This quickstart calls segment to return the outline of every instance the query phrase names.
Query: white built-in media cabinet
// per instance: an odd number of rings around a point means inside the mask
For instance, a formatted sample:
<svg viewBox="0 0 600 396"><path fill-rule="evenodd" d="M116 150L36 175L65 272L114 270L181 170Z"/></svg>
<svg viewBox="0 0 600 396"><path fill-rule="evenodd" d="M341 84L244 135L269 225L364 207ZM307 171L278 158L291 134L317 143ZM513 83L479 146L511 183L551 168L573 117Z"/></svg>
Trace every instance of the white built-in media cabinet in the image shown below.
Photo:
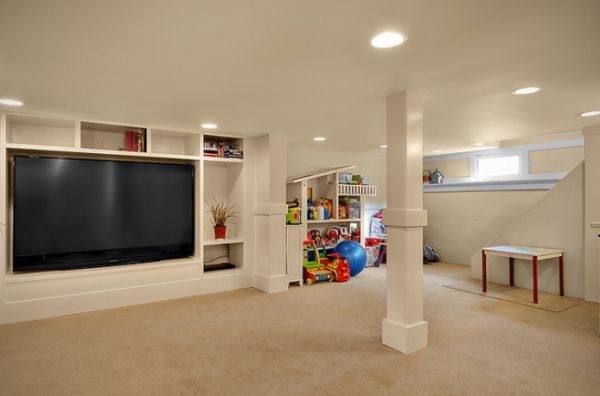
<svg viewBox="0 0 600 396"><path fill-rule="evenodd" d="M251 149L260 146L254 139L230 135L204 134L200 131L184 131L123 123L86 120L72 120L55 117L22 114L2 113L1 117L0 152L0 185L3 191L0 195L0 324L34 319L230 290L252 286L254 237L251 231L253 199L253 155L265 155L260 149ZM12 244L10 162L14 155L41 155L66 158L79 158L192 164L195 169L195 244L193 257L110 267L21 273L12 273L11 248ZM205 201L211 198L238 204L236 223L229 226L227 239L215 240ZM244 150L244 159L204 157L203 139L224 139L234 141ZM145 152L123 151L123 133L134 128L142 129L146 135ZM204 263L226 253L236 268L209 272L204 270Z"/></svg>

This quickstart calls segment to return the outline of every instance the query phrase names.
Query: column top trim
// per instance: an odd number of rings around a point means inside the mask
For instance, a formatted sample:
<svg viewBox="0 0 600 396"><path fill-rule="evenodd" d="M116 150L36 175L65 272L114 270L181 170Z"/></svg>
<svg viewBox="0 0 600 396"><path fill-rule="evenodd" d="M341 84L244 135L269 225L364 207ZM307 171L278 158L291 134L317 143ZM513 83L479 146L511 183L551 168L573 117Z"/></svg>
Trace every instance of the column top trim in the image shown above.
<svg viewBox="0 0 600 396"><path fill-rule="evenodd" d="M427 211L420 209L408 209L386 208L383 212L384 223L389 227L423 227L427 225Z"/></svg>

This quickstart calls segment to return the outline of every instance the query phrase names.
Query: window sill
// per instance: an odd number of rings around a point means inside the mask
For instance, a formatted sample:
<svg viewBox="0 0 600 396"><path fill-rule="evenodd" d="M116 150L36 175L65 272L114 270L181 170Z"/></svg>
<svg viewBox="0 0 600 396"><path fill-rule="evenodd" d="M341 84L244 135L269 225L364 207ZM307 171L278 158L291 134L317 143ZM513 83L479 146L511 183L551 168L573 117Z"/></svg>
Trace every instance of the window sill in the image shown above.
<svg viewBox="0 0 600 396"><path fill-rule="evenodd" d="M553 173L551 174L539 174L508 178L481 179L477 178L465 178L447 179L444 183L438 184L432 184L428 183L423 185L423 193L448 192L473 191L488 191L511 190L548 190L554 187L567 173Z"/></svg>

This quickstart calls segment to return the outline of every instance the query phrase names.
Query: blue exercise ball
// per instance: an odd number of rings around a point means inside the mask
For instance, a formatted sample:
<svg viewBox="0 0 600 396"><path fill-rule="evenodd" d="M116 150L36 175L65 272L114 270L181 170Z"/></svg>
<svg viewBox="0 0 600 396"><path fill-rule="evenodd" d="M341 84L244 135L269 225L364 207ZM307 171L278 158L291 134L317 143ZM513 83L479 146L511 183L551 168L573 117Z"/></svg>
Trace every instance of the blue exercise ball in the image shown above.
<svg viewBox="0 0 600 396"><path fill-rule="evenodd" d="M338 253L348 261L350 269L351 276L355 276L359 274L364 268L367 261L367 257L365 248L358 243L353 241L343 241L338 243L335 249L337 253Z"/></svg>

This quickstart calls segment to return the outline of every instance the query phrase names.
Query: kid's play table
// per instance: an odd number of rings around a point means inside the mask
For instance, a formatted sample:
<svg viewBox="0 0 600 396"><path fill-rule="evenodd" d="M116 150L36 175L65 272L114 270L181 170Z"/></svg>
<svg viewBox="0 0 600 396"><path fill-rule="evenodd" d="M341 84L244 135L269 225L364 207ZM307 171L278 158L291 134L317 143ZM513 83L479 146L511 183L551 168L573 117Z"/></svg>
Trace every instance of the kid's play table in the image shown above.
<svg viewBox="0 0 600 396"><path fill-rule="evenodd" d="M510 286L514 286L514 258L531 261L532 265L533 289L533 302L538 304L538 262L544 260L555 258L559 258L559 281L560 295L564 296L564 251L559 249L521 246L503 245L502 246L486 247L482 249L482 292L487 293L487 256L500 256L509 258L509 280Z"/></svg>

